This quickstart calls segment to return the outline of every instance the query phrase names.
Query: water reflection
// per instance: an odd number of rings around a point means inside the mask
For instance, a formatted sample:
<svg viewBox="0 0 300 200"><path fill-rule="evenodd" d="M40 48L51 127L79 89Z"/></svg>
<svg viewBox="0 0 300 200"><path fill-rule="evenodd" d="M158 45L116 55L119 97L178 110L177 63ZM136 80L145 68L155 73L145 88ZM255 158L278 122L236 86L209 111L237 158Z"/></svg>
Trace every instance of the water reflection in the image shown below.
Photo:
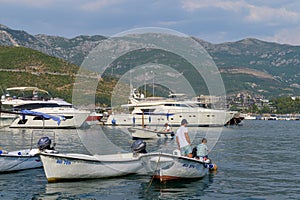
<svg viewBox="0 0 300 200"><path fill-rule="evenodd" d="M170 181L162 183L158 180L154 180L149 188L149 183L143 183L141 192L146 192L144 193L146 199L173 199L188 198L192 196L195 198L203 196L205 191L213 182L213 180L214 174L209 174L207 175L201 179L183 179L174 181Z"/></svg>
<svg viewBox="0 0 300 200"><path fill-rule="evenodd" d="M164 183L160 183L159 181L153 181L149 187L151 177L147 176L133 175L124 177L108 179L99 179L80 181L72 182L50 183L45 183L45 190L39 194L35 194L32 199L104 199L170 199L187 198L192 196L197 198L203 196L205 192L213 182L214 174L209 174L201 179L173 181Z"/></svg>

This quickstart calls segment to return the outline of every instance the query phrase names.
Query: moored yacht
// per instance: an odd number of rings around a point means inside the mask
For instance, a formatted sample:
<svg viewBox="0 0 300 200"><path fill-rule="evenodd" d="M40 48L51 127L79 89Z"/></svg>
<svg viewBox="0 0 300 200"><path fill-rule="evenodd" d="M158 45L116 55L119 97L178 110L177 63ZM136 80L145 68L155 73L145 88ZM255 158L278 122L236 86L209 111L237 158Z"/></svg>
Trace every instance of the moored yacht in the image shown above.
<svg viewBox="0 0 300 200"><path fill-rule="evenodd" d="M88 116L90 112L84 110L80 110L76 108L71 104L61 99L57 98L52 98L48 92L40 89L36 87L15 87L6 89L6 94L1 97L1 103L3 107L9 108L13 111L30 110L37 112L45 113L50 115L61 116L65 119L59 125L52 120L45 120L38 116L33 116L27 115L17 117L10 125L11 128L76 128L81 126Z"/></svg>
<svg viewBox="0 0 300 200"><path fill-rule="evenodd" d="M157 126L162 125L167 122L174 126L180 126L181 119L187 119L189 122L189 126L223 126L238 113L234 111L230 111L207 108L203 107L199 102L193 101L177 100L173 98L141 98L137 94L135 89L129 97L130 103L122 106L123 107L127 107L133 111L128 114L120 113L114 113L110 115L106 123L108 125L117 125L124 126L139 125L144 124Z"/></svg>

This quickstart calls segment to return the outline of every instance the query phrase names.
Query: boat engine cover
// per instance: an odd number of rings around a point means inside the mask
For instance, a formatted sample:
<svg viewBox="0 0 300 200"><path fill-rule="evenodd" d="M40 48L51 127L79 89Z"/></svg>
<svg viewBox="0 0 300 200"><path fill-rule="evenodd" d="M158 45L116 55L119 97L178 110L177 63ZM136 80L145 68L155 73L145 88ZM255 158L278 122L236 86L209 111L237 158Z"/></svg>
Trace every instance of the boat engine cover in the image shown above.
<svg viewBox="0 0 300 200"><path fill-rule="evenodd" d="M146 150L146 142L142 142L144 141L139 139L135 141L134 141L131 146L132 151L136 153L147 153Z"/></svg>
<svg viewBox="0 0 300 200"><path fill-rule="evenodd" d="M51 149L50 144L51 146L51 139L49 137L45 136L45 137L40 138L37 145L39 150Z"/></svg>

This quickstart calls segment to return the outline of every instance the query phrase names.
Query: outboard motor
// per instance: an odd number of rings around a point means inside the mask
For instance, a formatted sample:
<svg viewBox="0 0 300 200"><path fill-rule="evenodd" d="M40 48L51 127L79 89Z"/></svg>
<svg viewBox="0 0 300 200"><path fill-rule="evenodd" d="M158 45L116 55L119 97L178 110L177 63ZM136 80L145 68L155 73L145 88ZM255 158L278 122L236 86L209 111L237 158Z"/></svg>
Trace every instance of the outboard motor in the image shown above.
<svg viewBox="0 0 300 200"><path fill-rule="evenodd" d="M45 136L45 137L40 138L37 144L39 150L42 151L47 150L51 150L54 148L51 148L51 139L49 137Z"/></svg>
<svg viewBox="0 0 300 200"><path fill-rule="evenodd" d="M192 150L192 157L195 158L199 159L199 156L197 156L197 147L194 147Z"/></svg>
<svg viewBox="0 0 300 200"><path fill-rule="evenodd" d="M143 142L143 140L139 139L135 141L134 141L131 146L131 148L134 154L141 153L147 153L146 148L146 142Z"/></svg>

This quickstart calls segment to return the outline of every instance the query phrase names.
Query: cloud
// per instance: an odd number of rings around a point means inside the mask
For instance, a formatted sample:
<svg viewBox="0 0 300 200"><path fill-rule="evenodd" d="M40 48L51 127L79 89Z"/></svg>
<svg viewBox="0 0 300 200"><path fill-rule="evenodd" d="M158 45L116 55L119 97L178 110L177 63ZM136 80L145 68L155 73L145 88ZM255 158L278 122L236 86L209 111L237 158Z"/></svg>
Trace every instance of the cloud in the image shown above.
<svg viewBox="0 0 300 200"><path fill-rule="evenodd" d="M96 34L109 36L132 28L160 26L160 27L169 28L182 32L188 35L192 35L208 41L216 43L239 40L249 37L259 38L282 43L299 44L299 40L297 36L299 32L299 28L295 29L294 27L300 27L300 1L287 1L275 0L271 1L249 0L168 0L161 1L153 0L66 0L0 0L0 15L1 23L15 29L24 30L32 34L37 34L41 33L55 35L60 35L68 37L73 37L81 34L92 35Z"/></svg>
<svg viewBox="0 0 300 200"><path fill-rule="evenodd" d="M198 9L206 8L211 7L219 8L224 10L233 11L238 11L242 8L248 5L243 1L231 1L213 0L204 0L200 1L196 0L183 0L182 3L182 8L187 11L192 12Z"/></svg>
<svg viewBox="0 0 300 200"><path fill-rule="evenodd" d="M285 8L279 8L261 7L250 5L246 6L249 10L249 15L245 18L247 21L254 22L267 22L271 24L277 24L283 21L293 22L297 22L298 21L300 17L298 13L291 11L289 11Z"/></svg>
<svg viewBox="0 0 300 200"><path fill-rule="evenodd" d="M283 29L277 32L276 32L274 36L267 37L263 38L268 41L272 41L278 43L285 44L300 45L300 36L299 38L300 32L300 27L295 27L297 28L289 29Z"/></svg>
<svg viewBox="0 0 300 200"><path fill-rule="evenodd" d="M87 1L85 2L80 6L82 10L89 11L96 11L105 7L120 3L121 2L123 2L123 0L96 0L92 1Z"/></svg>
<svg viewBox="0 0 300 200"><path fill-rule="evenodd" d="M235 12L240 14L241 19L247 22L260 23L268 23L268 25L275 25L285 21L296 23L300 20L300 16L299 13L289 10L284 7L272 7L265 5L256 5L248 3L245 1L234 1L212 0L205 0L201 1L193 0L182 0L182 8L189 12L194 12L199 9L210 8L218 8L225 11Z"/></svg>

